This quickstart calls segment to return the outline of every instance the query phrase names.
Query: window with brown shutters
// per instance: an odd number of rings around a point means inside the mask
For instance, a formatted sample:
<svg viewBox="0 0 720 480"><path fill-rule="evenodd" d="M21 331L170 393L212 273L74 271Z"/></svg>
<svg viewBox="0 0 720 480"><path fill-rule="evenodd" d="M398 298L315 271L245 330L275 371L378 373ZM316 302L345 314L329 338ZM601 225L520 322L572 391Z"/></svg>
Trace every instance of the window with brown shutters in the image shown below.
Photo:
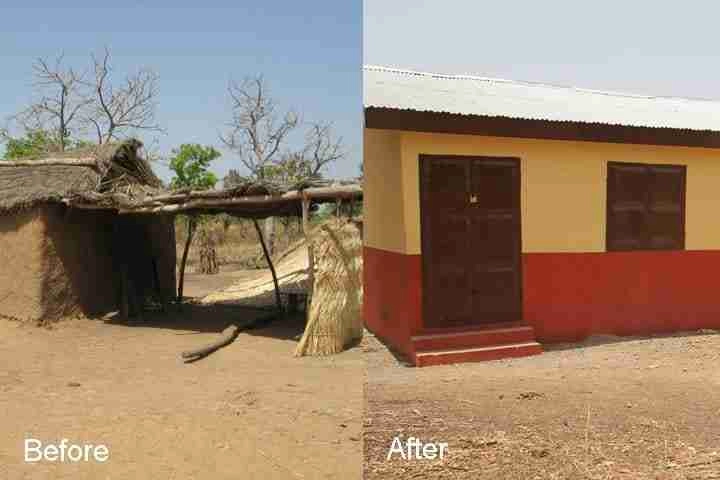
<svg viewBox="0 0 720 480"><path fill-rule="evenodd" d="M606 246L608 251L649 250L684 250L686 166L658 165L608 162Z"/></svg>

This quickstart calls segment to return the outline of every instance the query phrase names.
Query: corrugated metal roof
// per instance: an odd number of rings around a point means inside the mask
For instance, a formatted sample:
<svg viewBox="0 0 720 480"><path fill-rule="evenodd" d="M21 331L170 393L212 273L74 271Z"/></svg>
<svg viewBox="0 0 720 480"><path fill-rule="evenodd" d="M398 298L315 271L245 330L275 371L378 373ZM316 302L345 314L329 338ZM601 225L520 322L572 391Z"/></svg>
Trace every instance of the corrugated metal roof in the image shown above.
<svg viewBox="0 0 720 480"><path fill-rule="evenodd" d="M364 106L371 107L448 113L455 114L539 120L574 122L705 131L720 131L720 101L673 97L646 96L593 90L562 86L470 76L448 75L412 71L379 66L364 66Z"/></svg>

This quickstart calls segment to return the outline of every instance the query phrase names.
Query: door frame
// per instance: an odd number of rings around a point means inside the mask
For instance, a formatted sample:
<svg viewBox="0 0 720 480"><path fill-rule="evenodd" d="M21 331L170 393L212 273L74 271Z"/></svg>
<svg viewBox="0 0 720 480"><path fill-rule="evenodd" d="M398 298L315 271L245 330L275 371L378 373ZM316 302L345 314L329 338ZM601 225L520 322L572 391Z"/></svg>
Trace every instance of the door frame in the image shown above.
<svg viewBox="0 0 720 480"><path fill-rule="evenodd" d="M428 305L428 276L426 270L426 250L425 245L428 240L425 232L426 226L423 221L425 217L425 206L427 202L426 192L423 186L424 173L428 163L433 160L450 159L472 161L509 161L516 164L518 175L518 255L518 279L519 313L520 317L517 322L512 323L525 324L524 313L522 239L522 162L521 157L511 156L486 155L428 154L419 154L418 159L419 214L420 230L421 266L420 264L422 296L421 304L422 318L421 329L426 330L442 330L442 327L428 327L426 322L429 310ZM469 330L476 329L491 328L492 324L484 325L471 325L461 328ZM458 327L447 327L448 330L458 330Z"/></svg>

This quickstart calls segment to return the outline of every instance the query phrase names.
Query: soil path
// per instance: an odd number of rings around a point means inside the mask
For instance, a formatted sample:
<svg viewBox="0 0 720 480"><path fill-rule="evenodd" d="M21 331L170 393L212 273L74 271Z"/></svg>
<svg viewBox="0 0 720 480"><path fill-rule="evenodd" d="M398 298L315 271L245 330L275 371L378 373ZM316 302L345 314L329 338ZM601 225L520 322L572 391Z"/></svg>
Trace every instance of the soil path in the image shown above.
<svg viewBox="0 0 720 480"><path fill-rule="evenodd" d="M73 320L58 324L51 330L0 321L0 342L0 478L5 479L287 479L360 479L363 358L358 348L329 358L293 358L294 336L303 331L301 322L277 323L267 328L242 334L231 345L198 362L183 365L179 352L208 343L232 320L254 314L242 309L192 306L182 313L147 317L143 323L131 325L90 320ZM23 442L26 437L54 443L65 437L74 442L105 443L110 449L110 460L103 464L23 464Z"/></svg>
<svg viewBox="0 0 720 480"><path fill-rule="evenodd" d="M367 480L394 478L471 479L720 479L720 334L687 334L647 339L596 338L584 344L557 346L539 356L481 363L416 369L401 365L375 337L367 337L364 346L368 370L366 391L365 456ZM385 459L394 436L418 436L424 441L449 442L450 455L443 460L404 461L397 454L389 462Z"/></svg>

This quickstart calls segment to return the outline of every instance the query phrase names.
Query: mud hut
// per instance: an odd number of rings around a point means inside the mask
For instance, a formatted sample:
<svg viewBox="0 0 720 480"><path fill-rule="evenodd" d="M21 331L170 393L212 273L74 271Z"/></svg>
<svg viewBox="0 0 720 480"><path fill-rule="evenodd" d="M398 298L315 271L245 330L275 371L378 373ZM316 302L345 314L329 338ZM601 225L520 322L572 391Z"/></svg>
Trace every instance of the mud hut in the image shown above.
<svg viewBox="0 0 720 480"><path fill-rule="evenodd" d="M93 316L120 309L130 313L139 309L139 303L149 297L167 299L175 297L175 235L172 217L119 216L116 210L77 208L73 202L101 206L108 198L146 196L160 188L162 184L139 153L142 143L131 139L125 142L70 152L50 157L0 163L0 313L0 317L44 322L77 315Z"/></svg>

